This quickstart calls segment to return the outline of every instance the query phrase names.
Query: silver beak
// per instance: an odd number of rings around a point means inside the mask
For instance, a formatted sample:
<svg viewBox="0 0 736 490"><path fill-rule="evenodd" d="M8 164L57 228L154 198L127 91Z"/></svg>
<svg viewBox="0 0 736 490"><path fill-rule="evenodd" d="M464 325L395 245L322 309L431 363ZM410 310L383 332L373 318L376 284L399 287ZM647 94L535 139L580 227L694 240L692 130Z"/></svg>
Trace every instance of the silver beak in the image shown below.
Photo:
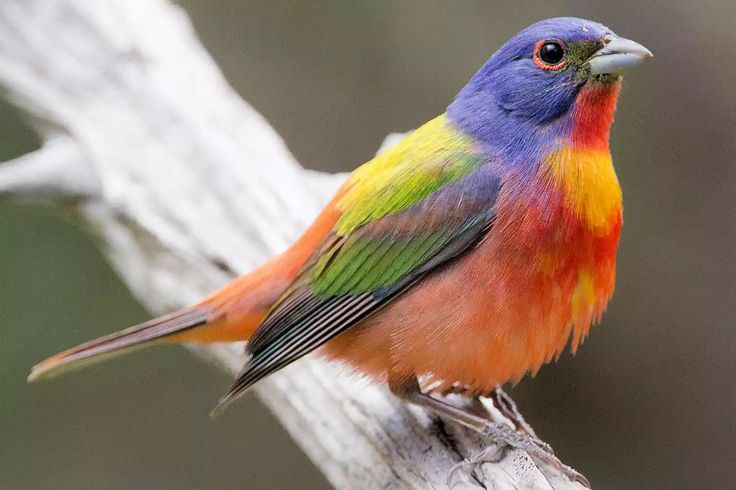
<svg viewBox="0 0 736 490"><path fill-rule="evenodd" d="M606 74L616 74L622 71L639 65L644 62L647 58L651 58L653 55L647 48L631 40L613 35L608 35L604 40L604 46L594 54L588 62L590 68L591 74L595 75Z"/></svg>

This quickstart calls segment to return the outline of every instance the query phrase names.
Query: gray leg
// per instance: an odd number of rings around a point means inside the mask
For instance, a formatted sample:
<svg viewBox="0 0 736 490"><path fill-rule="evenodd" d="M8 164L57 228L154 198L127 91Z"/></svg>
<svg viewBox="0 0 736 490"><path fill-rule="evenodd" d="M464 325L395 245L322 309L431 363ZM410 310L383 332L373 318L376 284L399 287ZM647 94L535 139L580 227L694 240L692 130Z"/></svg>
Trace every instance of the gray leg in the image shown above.
<svg viewBox="0 0 736 490"><path fill-rule="evenodd" d="M515 426L516 430L523 432L536 439L541 441L531 426L526 421L522 414L521 414L512 398L503 390L501 386L497 386L494 390L489 393L486 397L491 399L495 408ZM457 394L467 396L472 396L474 407L478 414L484 416L489 412L480 399L480 395L473 395L468 392L468 388L460 384L456 384L448 388L442 395L446 396L449 394ZM552 449L548 447L549 453Z"/></svg>
<svg viewBox="0 0 736 490"><path fill-rule="evenodd" d="M577 481L590 488L590 484L584 476L561 462L552 454L547 451L547 445L530 435L525 433L516 431L505 424L496 423L431 396L422 392L416 379L399 383L391 383L391 390L397 396L409 402L430 410L439 415L473 430L491 439L499 445L523 450L533 458L544 463L557 468L572 480ZM476 457L472 457L468 463L462 463L458 466L466 467L469 462L472 466L484 462ZM456 471L457 467L451 471L451 475ZM485 450L480 457L489 451ZM497 447L495 452L499 453ZM498 456L492 459L497 460Z"/></svg>
<svg viewBox="0 0 736 490"><path fill-rule="evenodd" d="M523 416L518 409L513 399L503 390L501 386L497 386L490 395L495 407L515 425L517 429L536 439L539 439L532 427L526 422Z"/></svg>

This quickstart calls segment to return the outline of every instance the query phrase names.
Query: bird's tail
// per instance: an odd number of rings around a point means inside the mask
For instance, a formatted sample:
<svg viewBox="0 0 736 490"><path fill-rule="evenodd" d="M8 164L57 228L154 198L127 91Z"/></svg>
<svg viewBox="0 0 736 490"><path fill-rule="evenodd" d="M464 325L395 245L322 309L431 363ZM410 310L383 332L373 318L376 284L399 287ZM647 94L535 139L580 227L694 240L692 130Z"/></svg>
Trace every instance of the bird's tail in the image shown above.
<svg viewBox="0 0 736 490"><path fill-rule="evenodd" d="M101 337L55 355L34 366L28 378L29 382L54 376L75 369L158 342L164 342L169 337L184 333L207 323L213 312L209 308L202 306L194 306L146 322L106 336Z"/></svg>

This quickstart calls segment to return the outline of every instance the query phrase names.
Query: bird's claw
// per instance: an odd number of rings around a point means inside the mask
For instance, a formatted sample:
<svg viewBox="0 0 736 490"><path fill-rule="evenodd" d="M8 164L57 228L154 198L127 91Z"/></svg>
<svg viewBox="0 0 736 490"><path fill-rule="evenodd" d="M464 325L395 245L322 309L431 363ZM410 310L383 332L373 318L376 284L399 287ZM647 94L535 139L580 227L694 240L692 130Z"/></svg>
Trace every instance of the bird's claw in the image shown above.
<svg viewBox="0 0 736 490"><path fill-rule="evenodd" d="M550 445L544 441L535 437L532 437L532 440L536 446L542 450L550 455L554 456L556 454L555 453L551 445Z"/></svg>
<svg viewBox="0 0 736 490"><path fill-rule="evenodd" d="M480 487L478 484L474 484L470 476L477 466L484 463L498 463L503 457L507 449L515 446L510 444L500 443L491 445L487 447L478 453L453 466L448 473L447 482L448 488L451 489L460 484L468 484ZM570 480L577 482L588 489L592 488L588 479L583 475L577 471L561 462L553 453L547 451L541 447L533 447L529 446L525 448L518 448L525 451L534 460L553 467ZM543 441L534 441L535 444ZM544 446L549 447L545 443Z"/></svg>
<svg viewBox="0 0 736 490"><path fill-rule="evenodd" d="M553 464L560 473L561 473L571 481L576 482L588 489L591 489L592 487L589 480L582 474L574 469L566 465L560 461L555 457L555 463Z"/></svg>
<svg viewBox="0 0 736 490"><path fill-rule="evenodd" d="M563 463L555 456L553 452L546 451L538 446L536 447L521 448L536 462L538 461L554 468L566 477L571 481L578 482L586 488L590 489L591 485L588 479L579 472Z"/></svg>
<svg viewBox="0 0 736 490"><path fill-rule="evenodd" d="M525 433L514 430L504 424L488 423L483 432L485 435L503 447L511 447L525 451L536 462L541 462L556 469L572 481L576 481L580 483L585 487L590 488L590 483L584 476L575 470L561 462L555 455L551 447L546 443ZM488 462L488 448L469 460L475 465L479 461L484 462Z"/></svg>
<svg viewBox="0 0 736 490"><path fill-rule="evenodd" d="M478 453L454 465L449 471L447 479L447 486L451 489L457 485L463 483L471 483L470 476L477 465L484 463L494 463L500 461L506 450L506 446L493 444L487 447Z"/></svg>

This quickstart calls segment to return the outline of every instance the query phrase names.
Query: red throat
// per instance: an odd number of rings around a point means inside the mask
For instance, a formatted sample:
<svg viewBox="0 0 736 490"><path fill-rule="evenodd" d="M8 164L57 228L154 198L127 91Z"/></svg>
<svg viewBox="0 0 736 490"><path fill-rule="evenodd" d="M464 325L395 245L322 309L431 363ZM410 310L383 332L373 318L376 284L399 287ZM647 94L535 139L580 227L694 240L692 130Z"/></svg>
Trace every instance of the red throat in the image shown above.
<svg viewBox="0 0 736 490"><path fill-rule="evenodd" d="M572 134L573 146L578 149L592 149L608 151L610 129L613 122L616 106L622 83L618 81L611 84L598 83L584 87L579 93L576 99L574 123Z"/></svg>

